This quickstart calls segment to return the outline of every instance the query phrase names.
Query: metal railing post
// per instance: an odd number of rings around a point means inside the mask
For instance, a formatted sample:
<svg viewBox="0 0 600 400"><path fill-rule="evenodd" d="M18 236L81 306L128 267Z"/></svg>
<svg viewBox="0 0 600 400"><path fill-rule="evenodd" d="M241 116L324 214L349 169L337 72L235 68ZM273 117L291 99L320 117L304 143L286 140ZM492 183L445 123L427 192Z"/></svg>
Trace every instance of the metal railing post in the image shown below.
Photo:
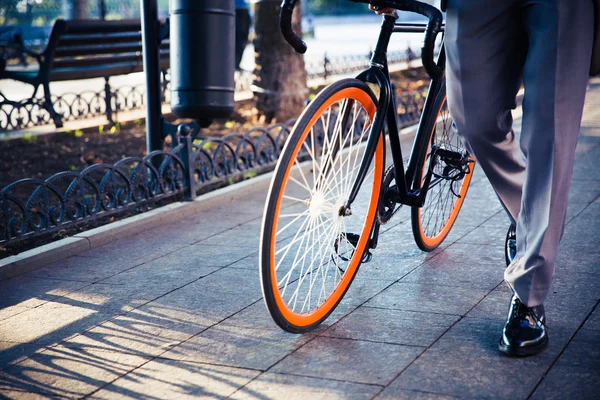
<svg viewBox="0 0 600 400"><path fill-rule="evenodd" d="M184 179L183 183L185 188L184 193L184 201L193 201L196 197L196 182L194 174L193 157L194 157L192 145L193 140L190 134L192 131L191 127L186 124L182 124L178 126L177 135L180 141L184 146L182 150L181 156L184 167Z"/></svg>
<svg viewBox="0 0 600 400"><path fill-rule="evenodd" d="M105 103L106 109L105 111L107 119L111 125L114 123L113 117L112 102L112 97L111 88L109 82L109 76L105 77Z"/></svg>

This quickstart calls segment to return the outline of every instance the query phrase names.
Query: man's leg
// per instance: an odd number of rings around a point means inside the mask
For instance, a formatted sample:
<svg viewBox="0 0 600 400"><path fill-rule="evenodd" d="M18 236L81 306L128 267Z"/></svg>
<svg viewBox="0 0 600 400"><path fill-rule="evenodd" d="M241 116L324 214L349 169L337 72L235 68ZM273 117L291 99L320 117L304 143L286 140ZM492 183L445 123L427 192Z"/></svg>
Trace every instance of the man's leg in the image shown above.
<svg viewBox="0 0 600 400"><path fill-rule="evenodd" d="M511 110L516 107L515 98L520 87L527 43L523 41L523 27L520 23L519 6L522 0L448 0L445 43L447 50L447 87L449 108L460 136L464 138L467 146L484 171L513 222L517 219L521 204L521 192L525 171L525 165L519 145L512 128Z"/></svg>
<svg viewBox="0 0 600 400"><path fill-rule="evenodd" d="M572 174L577 136L579 130L589 70L593 33L593 5L591 0L523 0L522 13L529 41L529 46L523 76L525 91L521 140L521 148L527 159L520 214L517 223L517 257L505 272L505 279L526 306L533 307L543 303L548 293L552 281L557 250L564 226L567 207L568 192Z"/></svg>

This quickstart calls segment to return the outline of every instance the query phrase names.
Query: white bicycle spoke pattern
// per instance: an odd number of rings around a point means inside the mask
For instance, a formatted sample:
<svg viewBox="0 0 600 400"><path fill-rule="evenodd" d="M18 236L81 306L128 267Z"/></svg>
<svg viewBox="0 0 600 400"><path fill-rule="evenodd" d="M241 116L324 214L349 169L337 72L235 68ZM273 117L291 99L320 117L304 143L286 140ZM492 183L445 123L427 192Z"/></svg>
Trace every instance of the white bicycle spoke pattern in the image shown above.
<svg viewBox="0 0 600 400"><path fill-rule="evenodd" d="M370 130L371 122L367 112L358 101L343 99L329 107L311 128L301 148L284 188L277 223L275 257L275 273L281 297L289 309L298 314L310 313L320 306L331 294L339 284L353 256L356 243L365 223L367 209L359 208L350 215L341 215L340 211L346 203L361 164L364 146ZM374 171L373 161L355 203L369 203L373 181Z"/></svg>
<svg viewBox="0 0 600 400"><path fill-rule="evenodd" d="M441 161L438 155L434 169L433 174L424 206L420 210L422 228L424 234L429 237L434 237L442 230L452 211L464 180L453 180L438 178L441 176L446 176L456 174L456 170L450 170L445 162ZM449 114L446 102L441 111L438 119L433 137L433 144L441 149L466 154L466 150L463 143L453 127L453 122ZM431 146L424 166L423 178L424 180L430 164L431 150Z"/></svg>

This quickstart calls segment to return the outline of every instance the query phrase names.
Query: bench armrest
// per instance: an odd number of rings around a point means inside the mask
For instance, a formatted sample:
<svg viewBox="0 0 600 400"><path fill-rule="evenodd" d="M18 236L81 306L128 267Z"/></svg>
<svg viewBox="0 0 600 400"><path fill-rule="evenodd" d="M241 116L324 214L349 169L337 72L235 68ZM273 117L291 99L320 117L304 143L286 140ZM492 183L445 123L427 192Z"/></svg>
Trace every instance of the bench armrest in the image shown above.
<svg viewBox="0 0 600 400"><path fill-rule="evenodd" d="M41 65L43 62L43 58L44 54L42 53L38 53L28 49L24 48L22 50L23 53L36 59L37 63Z"/></svg>

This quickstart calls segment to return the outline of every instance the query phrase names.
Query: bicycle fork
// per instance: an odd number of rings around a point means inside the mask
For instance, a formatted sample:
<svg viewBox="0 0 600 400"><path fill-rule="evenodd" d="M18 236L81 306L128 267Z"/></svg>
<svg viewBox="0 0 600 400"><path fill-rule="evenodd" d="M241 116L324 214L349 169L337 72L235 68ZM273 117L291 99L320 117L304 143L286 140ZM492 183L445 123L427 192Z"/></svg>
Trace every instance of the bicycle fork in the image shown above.
<svg viewBox="0 0 600 400"><path fill-rule="evenodd" d="M373 66L356 78L365 81L375 80L380 87L380 93L377 110L372 123L357 175L345 204L340 211L340 215L348 215L352 214L351 207L358 194L360 188L364 182L378 145L379 140L383 140L384 151L383 152L383 164L380 168L385 168L385 145L384 126L387 120L389 130L397 130L397 122L395 114L395 102L392 96L392 89L383 69L378 66ZM380 224L375 220L369 239L362 256L362 263L370 262L372 256L371 250L377 247ZM404 171L401 171L402 183L406 190L406 184L404 180ZM383 187L379 197L378 203L381 203L384 194ZM395 135L390 135L390 141L395 136L399 148L399 138ZM392 143L392 150L393 150L396 143ZM399 157L402 158L400 153Z"/></svg>

